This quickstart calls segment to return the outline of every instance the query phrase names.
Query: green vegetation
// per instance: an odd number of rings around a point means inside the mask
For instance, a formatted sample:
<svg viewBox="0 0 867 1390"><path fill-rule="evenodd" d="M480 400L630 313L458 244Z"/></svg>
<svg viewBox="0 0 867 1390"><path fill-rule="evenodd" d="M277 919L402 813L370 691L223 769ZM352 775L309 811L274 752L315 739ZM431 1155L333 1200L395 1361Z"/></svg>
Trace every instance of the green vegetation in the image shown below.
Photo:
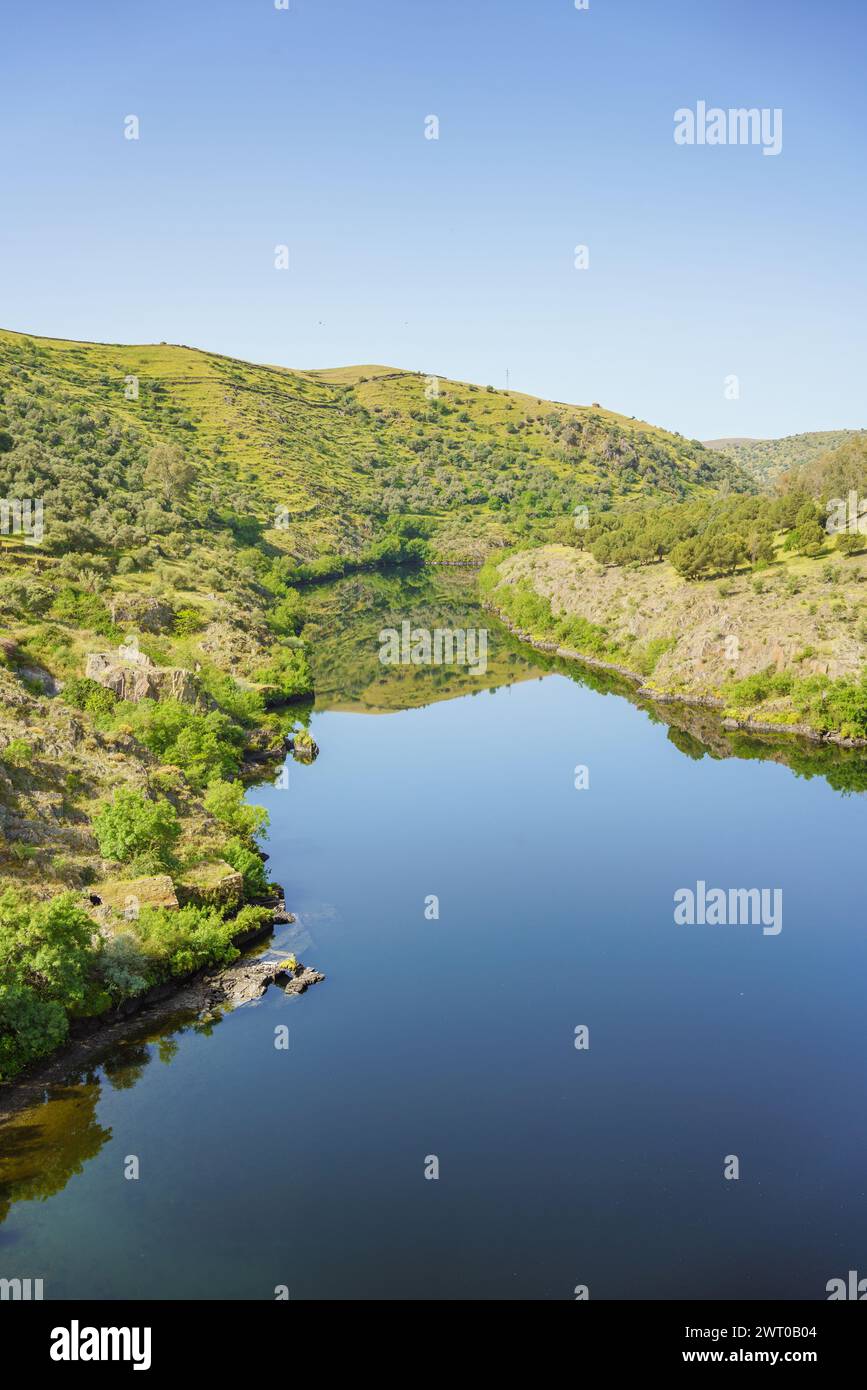
<svg viewBox="0 0 867 1390"><path fill-rule="evenodd" d="M273 693L269 692L266 698L266 703L285 702L292 701L313 694L313 674L308 660L303 650L284 647L274 654L270 662L259 668L256 674L259 681L268 686L273 687Z"/></svg>
<svg viewBox="0 0 867 1390"><path fill-rule="evenodd" d="M136 574L160 561L181 569L198 551L231 590L248 578L225 560L241 546L285 557L300 579L347 573L351 568L419 563L429 554L473 558L510 539L547 538L557 517L569 517L577 504L597 506L714 492L727 480L733 488L749 487L746 477L728 458L673 433L594 407L575 407L441 379L431 400L428 377L376 367L333 372L306 372L259 366L183 347L86 344L0 333L0 430L8 445L0 455L0 495L45 499L45 547L65 557L70 580L86 569L97 587L111 574ZM128 398L128 379L135 378L136 398Z"/></svg>
<svg viewBox="0 0 867 1390"><path fill-rule="evenodd" d="M781 718L770 715L770 722L801 722L821 733L835 732L847 739L867 739L867 667L858 678L798 677L787 671L769 669L738 681L731 681L723 688L729 715L742 719L748 713L754 717L763 718L757 707L770 700L785 696L794 712Z"/></svg>
<svg viewBox="0 0 867 1390"><path fill-rule="evenodd" d="M223 826L233 833L248 839L255 839L269 826L268 812L264 808L245 802L242 784L235 782L230 783L216 779L209 784L204 800L205 809Z"/></svg>
<svg viewBox="0 0 867 1390"><path fill-rule="evenodd" d="M588 550L600 564L638 566L658 563L667 557L678 572L688 579L733 573L743 567L761 568L774 560L774 543L777 532L790 531L793 546L802 552L817 550L829 539L821 525L822 512L819 505L800 487L780 497L752 496L731 496L594 516L585 530L563 531L562 542ZM865 445L865 473L867 477L867 449Z"/></svg>
<svg viewBox="0 0 867 1390"><path fill-rule="evenodd" d="M153 986L204 968L226 965L239 955L232 938L261 923L267 912L249 905L230 921L215 909L189 907L171 911L147 907L118 935L103 937L96 933L94 922L69 893L57 896L45 904L29 904L11 889L0 895L0 1080L10 1080L27 1064L46 1056L68 1038L70 1018L100 1015L117 1002Z"/></svg>
<svg viewBox="0 0 867 1390"><path fill-rule="evenodd" d="M132 706L125 705L121 711L115 710L115 723L121 721L143 744L163 762L181 768L192 788L203 789L214 776L224 778L237 774L242 758L244 739L243 729L224 712L215 710L204 713L189 705L176 700L155 701L144 700Z"/></svg>
<svg viewBox="0 0 867 1390"><path fill-rule="evenodd" d="M116 791L110 803L104 805L93 820L93 828L103 857L124 864L130 864L140 873L169 867L174 861L173 851L182 832L176 812L164 797L150 802L140 791L124 786Z"/></svg>
<svg viewBox="0 0 867 1390"><path fill-rule="evenodd" d="M706 447L725 454L764 485L771 485L784 474L811 464L853 439L857 439L861 431L841 430L835 431L805 433L778 439L724 438L706 442Z"/></svg>
<svg viewBox="0 0 867 1390"><path fill-rule="evenodd" d="M226 842L222 849L223 858L243 877L245 895L252 899L260 898L266 895L269 886L263 861L259 854L241 839L236 837Z"/></svg>

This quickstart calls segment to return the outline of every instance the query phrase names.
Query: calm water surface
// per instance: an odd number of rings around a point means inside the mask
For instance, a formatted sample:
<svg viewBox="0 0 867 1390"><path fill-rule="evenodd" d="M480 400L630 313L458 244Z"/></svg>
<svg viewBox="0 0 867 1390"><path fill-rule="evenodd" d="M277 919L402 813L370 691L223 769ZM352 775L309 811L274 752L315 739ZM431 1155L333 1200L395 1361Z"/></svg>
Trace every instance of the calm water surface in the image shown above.
<svg viewBox="0 0 867 1390"><path fill-rule="evenodd" d="M47 1298L269 1298L284 1284L293 1298L567 1298L579 1282L596 1298L824 1298L826 1281L855 1267L867 1275L867 957L863 881L867 801L834 789L825 776L797 777L781 756L810 772L810 750L742 744L737 758L722 734L670 727L628 699L582 683L578 671L541 670L492 624L490 686L443 672L388 672L378 665L376 632L389 615L483 624L465 580L355 582L322 593L319 698L310 724L322 754L312 767L290 763L288 790L268 785L252 794L271 811L270 866L299 922L274 937L328 977L299 1000L275 990L209 1028L177 1025L123 1046L41 1105L0 1128L0 1275L45 1278ZM674 926L673 892L700 879L711 885L783 889L783 932L771 938L757 926ZM863 785L863 766L854 759L833 764L831 781ZM141 1180L124 1180L124 1158L139 1156ZM739 1156L740 1180L723 1180L725 1157ZM289 1025L289 1051L274 1049L274 1028ZM575 765L589 767L590 789L574 789ZM590 1049L575 1050L574 1029L589 1026ZM439 1180L424 1179L427 1156L439 1157ZM425 918L425 898L436 894L440 919Z"/></svg>

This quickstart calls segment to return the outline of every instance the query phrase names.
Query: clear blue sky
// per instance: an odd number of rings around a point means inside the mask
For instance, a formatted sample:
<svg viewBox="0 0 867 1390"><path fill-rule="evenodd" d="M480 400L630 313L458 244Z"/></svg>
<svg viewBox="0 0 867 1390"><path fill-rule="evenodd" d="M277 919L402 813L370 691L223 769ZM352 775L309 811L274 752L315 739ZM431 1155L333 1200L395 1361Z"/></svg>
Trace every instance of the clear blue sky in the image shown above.
<svg viewBox="0 0 867 1390"><path fill-rule="evenodd" d="M867 17L866 0L592 0L586 13L564 0L295 0L286 13L269 0L41 0L5 7L0 115L0 325L40 334L120 342L172 341L299 368L381 362L501 386L509 369L511 386L557 399L604 404L698 437L867 425L865 251L867 86L863 78ZM673 111L702 99L711 105L783 108L783 151L774 159L754 147L677 147ZM272 267L277 243L290 246L290 271ZM590 246L590 270L574 270L573 247ZM141 118L140 141L123 139L128 114ZM424 139L424 117L439 116L440 140ZM740 400L725 400L722 381L739 376Z"/></svg>

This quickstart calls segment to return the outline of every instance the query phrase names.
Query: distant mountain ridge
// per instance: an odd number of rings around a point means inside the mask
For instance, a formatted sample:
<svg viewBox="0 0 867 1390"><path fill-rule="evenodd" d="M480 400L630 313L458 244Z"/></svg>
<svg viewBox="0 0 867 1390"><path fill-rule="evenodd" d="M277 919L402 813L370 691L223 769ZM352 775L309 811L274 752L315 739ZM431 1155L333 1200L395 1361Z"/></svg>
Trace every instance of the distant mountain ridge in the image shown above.
<svg viewBox="0 0 867 1390"><path fill-rule="evenodd" d="M781 475L795 468L813 463L823 455L842 446L849 440L867 434L865 430L836 430L803 433L776 439L761 439L745 437L731 437L704 441L705 447L724 454L744 468L763 485L768 485Z"/></svg>

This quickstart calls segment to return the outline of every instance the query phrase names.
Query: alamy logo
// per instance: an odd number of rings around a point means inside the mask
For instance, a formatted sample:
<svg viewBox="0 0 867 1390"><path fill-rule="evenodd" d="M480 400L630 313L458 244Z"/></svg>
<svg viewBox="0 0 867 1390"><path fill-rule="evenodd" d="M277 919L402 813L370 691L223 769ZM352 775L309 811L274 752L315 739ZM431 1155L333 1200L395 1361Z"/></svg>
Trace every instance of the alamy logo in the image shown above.
<svg viewBox="0 0 867 1390"><path fill-rule="evenodd" d="M867 535L867 499L859 499L857 492L853 490L848 493L847 499L833 498L828 501L827 506L828 515L825 528L828 534L838 534L843 533Z"/></svg>
<svg viewBox="0 0 867 1390"><path fill-rule="evenodd" d="M43 1299L43 1279L19 1278L0 1278L0 1300L25 1301L35 1300L39 1301Z"/></svg>
<svg viewBox="0 0 867 1390"><path fill-rule="evenodd" d="M867 1301L867 1278L860 1279L857 1270L848 1270L848 1283L839 1277L830 1279L825 1286L828 1294L828 1301L848 1300L853 1301Z"/></svg>
<svg viewBox="0 0 867 1390"><path fill-rule="evenodd" d="M43 537L43 499L0 498L0 535L24 535L25 544L41 544Z"/></svg>
<svg viewBox="0 0 867 1390"><path fill-rule="evenodd" d="M79 1321L74 1319L69 1327L55 1327L51 1333L50 1358L55 1361L132 1361L134 1370L148 1370L151 1365L151 1329L135 1327L80 1327Z"/></svg>
<svg viewBox="0 0 867 1390"><path fill-rule="evenodd" d="M674 923L680 925L762 925L764 935L778 935L782 929L782 889L754 888L707 888L705 882L700 880L694 888L678 888L674 894Z"/></svg>
<svg viewBox="0 0 867 1390"><path fill-rule="evenodd" d="M484 674L487 669L487 645L488 633L486 629L442 629L412 628L409 620L403 620L400 631L395 628L386 628L379 632L380 651L379 660L384 665L439 665L452 664L467 667L474 674Z"/></svg>
<svg viewBox="0 0 867 1390"><path fill-rule="evenodd" d="M781 108L729 108L709 107L704 100L699 100L694 111L690 108L679 108L674 114L674 142L679 145L761 145L763 156L776 156L782 151L783 135L783 112Z"/></svg>

